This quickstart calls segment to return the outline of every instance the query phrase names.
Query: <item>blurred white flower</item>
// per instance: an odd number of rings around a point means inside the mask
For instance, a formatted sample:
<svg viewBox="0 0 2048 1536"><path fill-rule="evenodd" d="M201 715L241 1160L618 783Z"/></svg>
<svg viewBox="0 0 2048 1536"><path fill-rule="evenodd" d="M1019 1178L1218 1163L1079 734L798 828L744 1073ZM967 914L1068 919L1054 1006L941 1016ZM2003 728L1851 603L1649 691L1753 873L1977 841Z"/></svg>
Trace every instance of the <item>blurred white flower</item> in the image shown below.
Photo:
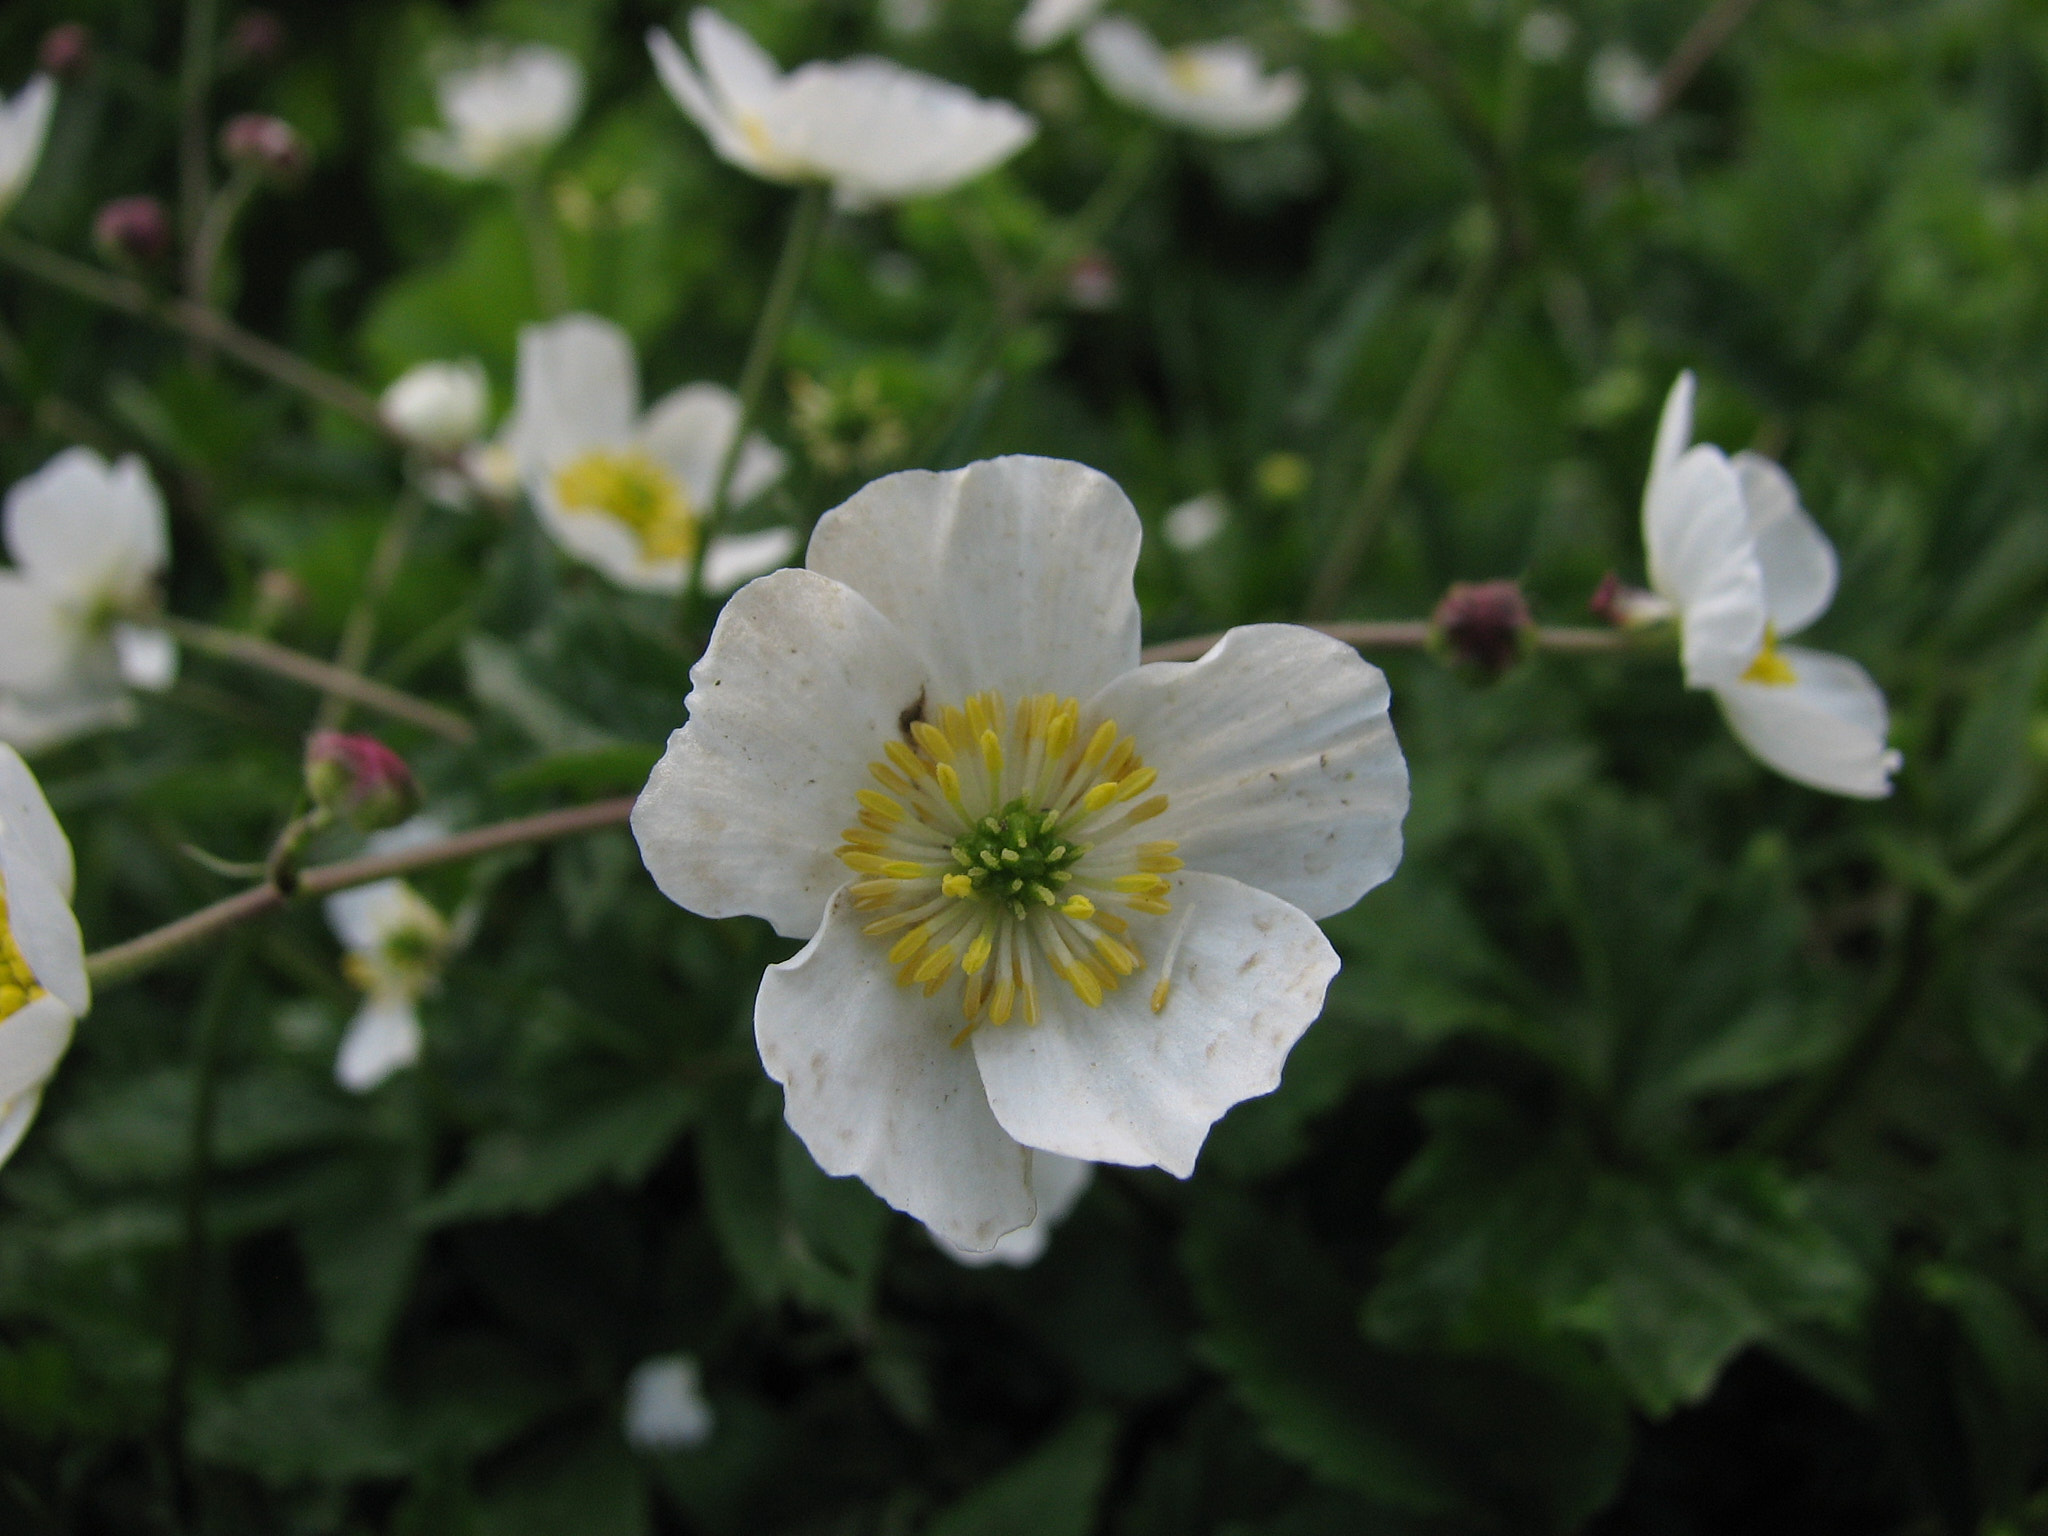
<svg viewBox="0 0 2048 1536"><path fill-rule="evenodd" d="M1778 643L1812 624L1831 603L1838 577L1835 549L1801 506L1795 486L1779 465L1751 452L1730 459L1713 445L1690 445L1695 383L1688 371L1675 382L1662 412L1644 502L1644 531L1651 585L1677 614L1687 683L1714 692L1733 733L1767 766L1809 787L1864 799L1887 796L1902 756L1887 747L1888 713L1884 695L1859 665L1845 658Z"/></svg>
<svg viewBox="0 0 2048 1536"><path fill-rule="evenodd" d="M445 129L416 131L410 142L411 156L420 163L463 179L478 180L505 175L530 166L565 135L581 109L584 83L582 68L574 58L550 46L531 44L439 76L435 92Z"/></svg>
<svg viewBox="0 0 2048 1536"><path fill-rule="evenodd" d="M1267 76L1260 55L1248 44L1236 39L1166 50L1138 23L1121 17L1095 23L1083 37L1083 53L1104 90L1122 103L1171 124L1219 138L1249 137L1270 131L1292 118L1305 96L1305 84L1299 72L1290 70Z"/></svg>
<svg viewBox="0 0 2048 1536"><path fill-rule="evenodd" d="M4 509L4 543L15 568L0 571L0 739L32 751L80 732L124 723L133 717L126 687L160 691L176 679L177 653L172 640L151 622L158 603L157 584L168 559L168 535L162 498L140 460L128 455L112 465L83 447L66 450L8 492Z"/></svg>
<svg viewBox="0 0 2048 1536"><path fill-rule="evenodd" d="M1301 24L1306 30L1321 36L1336 36L1354 21L1347 0L1297 0L1296 10Z"/></svg>
<svg viewBox="0 0 2048 1536"><path fill-rule="evenodd" d="M1654 111L1658 95L1658 78L1635 52L1622 44L1610 43L1601 47L1588 66L1588 100L1595 117L1617 126L1632 127L1646 123Z"/></svg>
<svg viewBox="0 0 2048 1536"><path fill-rule="evenodd" d="M1318 1012L1338 960L1314 920L1348 908L1397 865L1408 781L1380 672L1332 638L1285 624L1237 628L1197 663L1141 666L1133 576L1141 533L1137 513L1111 480L1076 463L1016 456L943 474L909 471L878 480L819 521L806 566L755 580L727 603L686 699L687 714L631 818L645 864L669 898L704 916L759 915L807 947L764 975L755 1010L756 1040L769 1075L784 1085L787 1121L828 1174L854 1175L957 1248L983 1253L1039 1215L1032 1177L1037 1153L1190 1173L1212 1123L1234 1103L1273 1090L1288 1050Z"/></svg>
<svg viewBox="0 0 2048 1536"><path fill-rule="evenodd" d="M1016 1268L1032 1266L1046 1252L1054 1229L1064 1220L1093 1182L1094 1166L1091 1162L1040 1151L1032 1153L1030 1179L1037 1213L1027 1226L1005 1233L988 1252L959 1249L934 1232L931 1239L946 1254L962 1265L978 1268L998 1264Z"/></svg>
<svg viewBox="0 0 2048 1536"><path fill-rule="evenodd" d="M379 401L380 416L391 429L413 445L438 454L453 454L474 443L483 430L488 408L488 386L482 366L472 359L458 362L428 361L412 367L386 388Z"/></svg>
<svg viewBox="0 0 2048 1536"><path fill-rule="evenodd" d="M665 29L654 28L646 39L663 84L681 108L704 130L721 158L764 179L783 183L826 182L842 207L856 208L948 191L988 171L1020 150L1036 133L1033 118L1007 102L985 100L962 88L875 57L806 64L788 75L745 33L710 8L698 8L690 19L694 64Z"/></svg>
<svg viewBox="0 0 2048 1536"><path fill-rule="evenodd" d="M521 330L512 443L529 497L547 530L566 551L632 591L674 593L683 590L696 552L701 518L740 415L737 399L721 386L701 382L676 389L640 415L638 369L630 341L621 328L596 316L575 315ZM707 590L724 591L779 564L795 551L795 535L772 529L775 540L759 535L714 538L706 557ZM755 434L743 448L730 488L729 505L741 507L777 481L786 466L783 453ZM709 580L715 565L721 586Z"/></svg>
<svg viewBox="0 0 2048 1536"><path fill-rule="evenodd" d="M336 1081L357 1094L371 1091L396 1072L417 1062L423 1041L417 1003L437 986L452 938L448 922L404 880L390 879L334 894L324 903L329 925L346 950L343 965L348 978L365 996L344 1037L335 1062Z"/></svg>
<svg viewBox="0 0 2048 1536"><path fill-rule="evenodd" d="M937 24L939 10L938 0L880 0L880 18L884 27L897 36L913 38L923 36Z"/></svg>
<svg viewBox="0 0 2048 1536"><path fill-rule="evenodd" d="M707 1442L715 1427L715 1413L703 1397L698 1362L690 1355L678 1354L648 1358L634 1369L627 1383L623 1427L627 1443L637 1450L657 1453L694 1448Z"/></svg>
<svg viewBox="0 0 2048 1536"><path fill-rule="evenodd" d="M1535 63L1549 64L1559 62L1570 49L1576 30L1571 18L1560 11L1538 9L1530 12L1524 17L1517 34L1517 44L1524 57Z"/></svg>
<svg viewBox="0 0 2048 1536"><path fill-rule="evenodd" d="M76 1018L88 1011L90 994L81 935L70 908L74 874L71 849L31 771L11 748L0 744L0 1163L17 1148L38 1108L42 1090L71 1041Z"/></svg>
<svg viewBox="0 0 2048 1536"><path fill-rule="evenodd" d="M0 217L7 213L31 181L42 152L56 98L56 84L49 75L38 73L10 100L0 99Z"/></svg>
<svg viewBox="0 0 2048 1536"><path fill-rule="evenodd" d="M1015 25L1014 37L1018 46L1029 51L1043 51L1067 38L1096 16L1103 8L1104 0L1032 0Z"/></svg>
<svg viewBox="0 0 2048 1536"><path fill-rule="evenodd" d="M1168 544L1177 551L1190 553L1212 542L1222 531L1228 519L1228 504L1220 494L1212 492L1189 499L1170 510L1163 519L1163 533Z"/></svg>

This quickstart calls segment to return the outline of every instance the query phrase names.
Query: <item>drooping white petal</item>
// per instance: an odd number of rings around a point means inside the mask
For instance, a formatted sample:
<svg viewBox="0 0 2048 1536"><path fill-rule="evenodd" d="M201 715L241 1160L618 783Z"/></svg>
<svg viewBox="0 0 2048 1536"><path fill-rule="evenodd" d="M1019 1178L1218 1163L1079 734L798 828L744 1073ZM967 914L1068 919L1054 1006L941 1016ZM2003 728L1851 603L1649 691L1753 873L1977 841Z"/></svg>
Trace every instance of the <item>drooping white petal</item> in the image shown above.
<svg viewBox="0 0 2048 1536"><path fill-rule="evenodd" d="M8 926L35 980L74 1014L83 1015L90 1007L90 987L85 967L82 936L63 889L43 864L47 849L0 830L0 882L4 882ZM0 1099L12 1092L0 1086Z"/></svg>
<svg viewBox="0 0 2048 1536"><path fill-rule="evenodd" d="M674 473L699 513L708 508L718 472L741 414L737 397L720 385L696 382L668 393L650 408L640 428L640 440L648 452ZM750 434L733 474L727 497L728 508L743 507L779 479L786 468L786 456L758 433Z"/></svg>
<svg viewBox="0 0 2048 1536"><path fill-rule="evenodd" d="M1827 609L1835 592L1839 565L1833 545L1802 506L1795 484L1781 466L1760 455L1743 450L1732 459L1740 483L1761 568L1767 616L1781 638L1804 630Z"/></svg>
<svg viewBox="0 0 2048 1536"><path fill-rule="evenodd" d="M632 441L639 396L638 367L630 341L620 327L595 315L572 314L550 323L522 328L519 339L517 420L519 425L515 446L528 477L544 476L577 454L597 447L622 448Z"/></svg>
<svg viewBox="0 0 2048 1536"><path fill-rule="evenodd" d="M40 1089L19 1095L11 1100L0 1101L0 1165L4 1165L25 1137L40 1107L41 1097Z"/></svg>
<svg viewBox="0 0 2048 1536"><path fill-rule="evenodd" d="M72 849L34 775L14 749L0 744L0 837L9 841L40 868L61 899L68 902L73 895L75 878Z"/></svg>
<svg viewBox="0 0 2048 1536"><path fill-rule="evenodd" d="M644 861L662 891L681 906L705 916L758 915L787 937L810 938L847 871L833 853L858 811L857 792L874 784L867 771L931 687L926 673L888 621L857 591L808 570L778 571L744 587L723 609L704 657L692 669L687 724L672 736L633 812L632 824Z"/></svg>
<svg viewBox="0 0 2048 1536"><path fill-rule="evenodd" d="M1026 1226L1036 1214L1029 1181L1029 1154L998 1126L977 1074L977 1052L949 1043L961 1028L956 1006L897 985L844 890L835 897L815 938L794 959L767 969L756 1003L756 1038L767 1073L784 1086L787 1121L828 1175L857 1175L887 1203L914 1216L957 1248L987 1252L1004 1233Z"/></svg>
<svg viewBox="0 0 2048 1536"><path fill-rule="evenodd" d="M146 691L163 692L172 686L178 674L179 654L175 641L163 629L120 622L112 627L110 635L121 677L129 686Z"/></svg>
<svg viewBox="0 0 2048 1536"><path fill-rule="evenodd" d="M4 216L31 182L43 149L56 99L55 82L47 75L38 73L12 99L0 103L0 216Z"/></svg>
<svg viewBox="0 0 2048 1536"><path fill-rule="evenodd" d="M1296 625L1256 625L1232 630L1198 662L1149 664L1115 681L1089 704L1085 718L1109 718L1132 736L1169 798L1169 808L1144 835L1179 842L1178 854L1192 868L1231 877L1275 894L1317 919L1342 911L1392 874L1402 855L1401 823L1408 806L1408 773L1388 715L1390 694L1384 675L1347 645Z"/></svg>
<svg viewBox="0 0 2048 1536"><path fill-rule="evenodd" d="M704 588L709 593L723 595L759 576L785 565L796 552L800 538L795 529L784 527L768 529L746 534L714 537L706 554L703 573Z"/></svg>
<svg viewBox="0 0 2048 1536"><path fill-rule="evenodd" d="M1249 45L1233 39L1166 52L1137 21L1115 17L1091 25L1082 40L1083 54L1106 93L1125 104L1169 123L1221 138L1247 137L1273 130L1293 115L1306 95L1306 83L1294 70L1266 76L1261 58Z"/></svg>
<svg viewBox="0 0 2048 1536"><path fill-rule="evenodd" d="M0 741L25 753L37 753L92 732L120 728L133 724L138 714L131 698L123 692L93 688L80 691L62 690L47 693L17 694L0 692Z"/></svg>
<svg viewBox="0 0 2048 1536"><path fill-rule="evenodd" d="M657 27L646 33L646 41L659 77L672 99L704 131L721 159L770 180L790 180L784 168L769 164L756 137L750 137L725 103L714 92L667 30Z"/></svg>
<svg viewBox="0 0 2048 1536"><path fill-rule="evenodd" d="M1775 685L1741 680L1715 690L1730 728L1754 756L1784 776L1809 787L1856 798L1883 798L1891 793L1891 777L1902 764L1901 754L1887 747L1888 709L1882 692L1861 666L1847 658L1797 647L1783 647L1779 654L1794 673L1794 683Z"/></svg>
<svg viewBox="0 0 2048 1536"><path fill-rule="evenodd" d="M39 471L14 485L5 496L4 535L9 556L29 579L50 592L89 601L135 597L164 566L168 557L167 526L162 498L139 458L129 454L111 465L90 449L75 446L57 455Z"/></svg>
<svg viewBox="0 0 2048 1536"><path fill-rule="evenodd" d="M1015 25L1015 38L1018 46L1030 51L1044 51L1068 37L1093 18L1102 8L1105 0L1032 0Z"/></svg>
<svg viewBox="0 0 2048 1536"><path fill-rule="evenodd" d="M12 571L0 570L0 688L12 691L44 691L59 687L72 669L83 638L75 612L57 594Z"/></svg>
<svg viewBox="0 0 2048 1536"><path fill-rule="evenodd" d="M1061 983L1041 987L1042 1023L979 1028L971 1038L990 1105L1003 1129L1028 1146L1098 1162L1158 1166L1187 1178L1212 1124L1234 1104L1276 1088L1289 1049L1318 1014L1340 961L1319 928L1296 906L1235 880L1189 870L1173 878L1172 914L1132 925L1150 963L1163 965L1174 924L1183 925L1162 1011L1154 1013L1150 1002L1161 976L1142 970L1090 1009Z"/></svg>
<svg viewBox="0 0 2048 1536"><path fill-rule="evenodd" d="M978 1268L996 1264L1020 1268L1034 1264L1048 1248L1053 1232L1093 1182L1094 1164L1034 1149L1031 1154L1031 1185L1038 1212L1030 1224L1005 1235L985 1254L958 1249L934 1233L933 1240L943 1252L962 1265Z"/></svg>
<svg viewBox="0 0 2048 1536"><path fill-rule="evenodd" d="M70 1044L74 1031L74 1016L59 998L45 995L0 1021L0 1104L39 1091L48 1080Z"/></svg>
<svg viewBox="0 0 2048 1536"><path fill-rule="evenodd" d="M403 995L369 995L351 1023L336 1055L335 1081L346 1090L358 1093L371 1092L395 1073L418 1062L424 1040L415 1003Z"/></svg>
<svg viewBox="0 0 2048 1536"><path fill-rule="evenodd" d="M1654 477L1645 510L1645 538L1651 584L1681 611L1683 664L1690 687L1709 687L1735 681L1754 660L1764 640L1766 620L1762 575L1737 474L1719 449L1702 444L1686 451L1667 473Z"/></svg>
<svg viewBox="0 0 2048 1536"><path fill-rule="evenodd" d="M751 36L710 7L699 7L690 16L691 42L707 82L720 108L729 115L766 111L783 79L776 62Z"/></svg>
<svg viewBox="0 0 2048 1536"><path fill-rule="evenodd" d="M627 1382L623 1429L627 1443L637 1450L659 1452L693 1448L709 1440L715 1427L715 1414L703 1396L698 1362L691 1356L680 1354L649 1358L635 1368Z"/></svg>
<svg viewBox="0 0 2048 1536"><path fill-rule="evenodd" d="M1691 444L1697 380L1690 370L1683 370L1675 380L1662 407L1654 441L1650 473L1645 487L1644 514L1648 518L1650 500L1660 478L1669 474Z"/></svg>
<svg viewBox="0 0 2048 1536"><path fill-rule="evenodd" d="M1046 690L1085 699L1137 665L1141 622L1132 584L1141 533L1137 514L1116 483L1093 469L1065 461L1020 456L984 461L947 473L906 471L877 480L820 520L807 554L808 567L854 587L892 621L922 659L935 689L931 705L958 703L975 690L998 689L1012 700Z"/></svg>

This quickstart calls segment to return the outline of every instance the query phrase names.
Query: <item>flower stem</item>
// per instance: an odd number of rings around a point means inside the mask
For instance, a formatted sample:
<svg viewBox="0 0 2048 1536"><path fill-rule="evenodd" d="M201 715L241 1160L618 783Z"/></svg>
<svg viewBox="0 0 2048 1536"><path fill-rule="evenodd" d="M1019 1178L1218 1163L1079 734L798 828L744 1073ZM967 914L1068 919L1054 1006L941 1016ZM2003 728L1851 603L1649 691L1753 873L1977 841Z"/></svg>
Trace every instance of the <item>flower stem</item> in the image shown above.
<svg viewBox="0 0 2048 1536"><path fill-rule="evenodd" d="M692 629L701 607L703 573L711 539L724 513L726 500L748 436L758 416L768 379L793 314L796 302L827 221L829 192L823 183L806 186L799 195L766 300L759 314L738 387L739 412L732 437L719 464L707 503L701 510L698 543L684 595L685 613Z"/></svg>
<svg viewBox="0 0 2048 1536"><path fill-rule="evenodd" d="M514 181L511 190L524 236L536 299L545 317L552 318L565 313L570 306L569 280L563 252L537 170Z"/></svg>
<svg viewBox="0 0 2048 1536"><path fill-rule="evenodd" d="M1363 650L1422 650L1433 644L1435 626L1426 620L1402 621L1318 623L1305 626ZM1639 641L1631 632L1612 629L1559 627L1541 627L1530 633L1531 647L1568 654L1615 654L1633 649ZM1158 643L1144 649L1140 658L1145 663L1195 660L1206 654L1224 635L1217 633Z"/></svg>
<svg viewBox="0 0 2048 1536"><path fill-rule="evenodd" d="M95 988L103 988L131 980L179 952L300 899L313 899L344 889L514 847L532 845L624 825L632 812L635 797L624 797L498 823L400 851L321 866L300 872L290 894L271 883L261 884L141 936L96 952L87 958L87 970Z"/></svg>
<svg viewBox="0 0 2048 1536"><path fill-rule="evenodd" d="M238 166L227 183L209 200L188 256L186 284L188 299L210 312L216 308L216 277L221 257L234 227L263 178L263 173L251 166Z"/></svg>
<svg viewBox="0 0 2048 1536"><path fill-rule="evenodd" d="M188 297L204 306L207 296L192 281L199 271L199 254L204 238L212 196L209 156L207 107L213 84L213 54L218 25L218 0L187 0L184 13L184 35L179 93L180 115L179 162L180 222L185 250Z"/></svg>
<svg viewBox="0 0 2048 1536"><path fill-rule="evenodd" d="M1311 616L1326 617L1339 607L1389 507L1478 334L1507 269L1508 249L1499 231L1494 231L1466 272L1377 449L1359 493L1342 522L1306 605Z"/></svg>
<svg viewBox="0 0 2048 1536"><path fill-rule="evenodd" d="M361 592L345 622L334 664L345 673L361 676L375 642L380 606L397 574L424 507L418 493L403 490L381 534L366 571ZM352 699L330 687L325 693L315 720L315 729L340 729L345 725Z"/></svg>
<svg viewBox="0 0 2048 1536"><path fill-rule="evenodd" d="M463 746L475 739L475 728L459 714L354 672L259 637L175 617L164 617L157 622L178 641L206 654L271 673L412 723Z"/></svg>

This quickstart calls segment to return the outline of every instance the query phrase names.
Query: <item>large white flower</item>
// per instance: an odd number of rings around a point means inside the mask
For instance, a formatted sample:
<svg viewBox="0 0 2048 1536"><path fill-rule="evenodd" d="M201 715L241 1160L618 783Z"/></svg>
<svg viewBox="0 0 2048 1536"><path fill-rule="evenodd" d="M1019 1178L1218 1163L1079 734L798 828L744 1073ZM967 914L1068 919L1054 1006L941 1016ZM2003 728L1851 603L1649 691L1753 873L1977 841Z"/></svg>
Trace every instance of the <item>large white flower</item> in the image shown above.
<svg viewBox="0 0 2048 1536"><path fill-rule="evenodd" d="M1122 103L1174 125L1221 138L1249 137L1267 132L1287 121L1298 109L1305 95L1305 82L1296 70L1266 76L1261 56L1246 42L1231 40L1166 50L1139 23L1115 16L1092 25L1083 37L1082 51L1103 89Z"/></svg>
<svg viewBox="0 0 2048 1536"><path fill-rule="evenodd" d="M1190 1174L1211 1124L1236 1102L1272 1090L1288 1050L1318 1012L1338 959L1313 920L1346 909L1396 867L1408 785L1381 673L1334 639L1288 625L1237 628L1197 663L1141 666L1133 578L1141 524L1116 484L1077 463L1020 457L880 479L819 521L805 567L757 579L729 602L693 675L688 714L634 810L633 823L646 865L672 900L707 917L754 913L807 947L764 975L754 1018L763 1064L785 1088L787 1120L829 1174L854 1175L957 1247L982 1252L1035 1217L1031 1150Z"/></svg>
<svg viewBox="0 0 2048 1536"><path fill-rule="evenodd" d="M665 29L651 29L646 40L662 81L679 106L704 130L721 158L764 179L783 183L826 182L842 206L855 208L947 191L978 176L1018 152L1037 132L1033 118L1007 102L985 100L955 85L875 57L807 64L787 75L749 36L713 10L699 7L690 17L694 64Z"/></svg>
<svg viewBox="0 0 2048 1536"><path fill-rule="evenodd" d="M43 149L56 98L55 82L47 75L38 73L10 100L0 99L0 216L4 216L26 188L33 177Z"/></svg>
<svg viewBox="0 0 2048 1536"><path fill-rule="evenodd" d="M445 130L417 130L411 141L411 155L419 162L463 179L476 180L500 176L531 166L568 131L582 106L583 72L575 59L559 50L535 43L439 76L435 91Z"/></svg>
<svg viewBox="0 0 2048 1536"><path fill-rule="evenodd" d="M574 315L520 332L518 394L510 436L530 498L548 531L566 551L633 591L675 593L686 585L700 535L701 518L739 419L739 403L727 389L708 383L689 384L665 396L641 416L638 369L630 341L620 327L592 315ZM706 588L723 592L786 561L796 548L797 534L785 527L743 536L714 538L706 558ZM728 495L729 504L740 507L775 483L786 465L781 451L756 434L742 450Z"/></svg>
<svg viewBox="0 0 2048 1536"><path fill-rule="evenodd" d="M417 1002L437 986L452 937L447 920L404 880L389 879L334 894L324 904L330 926L345 948L344 971L365 998L342 1040L335 1064L336 1081L352 1092L369 1092L396 1072L417 1062L423 1041Z"/></svg>
<svg viewBox="0 0 2048 1536"><path fill-rule="evenodd" d="M9 490L0 530L13 570L0 569L0 738L29 751L89 729L124 723L133 716L125 686L161 691L175 679L178 653L170 638L150 622L169 548L163 499L140 460L130 455L111 465L89 449L73 447Z"/></svg>
<svg viewBox="0 0 2048 1536"><path fill-rule="evenodd" d="M1104 0L1032 0L1015 25L1015 38L1019 46L1030 51L1041 51L1053 46L1080 29L1103 8Z"/></svg>
<svg viewBox="0 0 2048 1536"><path fill-rule="evenodd" d="M70 1042L76 1018L88 1011L90 994L80 933L70 908L74 874L71 849L32 773L12 749L0 744L0 1163L17 1148L39 1106L42 1090Z"/></svg>
<svg viewBox="0 0 2048 1536"><path fill-rule="evenodd" d="M1037 1150L1031 1158L1031 1184L1037 1212L1030 1224L1005 1234L986 1252L960 1249L934 1233L933 1240L953 1261L974 1268L1002 1265L1015 1268L1029 1267L1044 1255L1054 1230L1070 1213L1093 1182L1094 1163Z"/></svg>
<svg viewBox="0 0 2048 1536"><path fill-rule="evenodd" d="M1838 656L1779 644L1816 621L1832 601L1839 572L1834 548L1804 509L1789 475L1768 458L1745 451L1730 458L1714 445L1690 445L1695 381L1688 371L1675 382L1660 419L1642 511L1650 584L1675 613L1681 628L1682 661L1689 686L1713 690L1733 732L1756 757L1786 777L1818 789L1865 799L1888 795L1901 755L1887 747L1888 713L1883 693L1858 664Z"/></svg>

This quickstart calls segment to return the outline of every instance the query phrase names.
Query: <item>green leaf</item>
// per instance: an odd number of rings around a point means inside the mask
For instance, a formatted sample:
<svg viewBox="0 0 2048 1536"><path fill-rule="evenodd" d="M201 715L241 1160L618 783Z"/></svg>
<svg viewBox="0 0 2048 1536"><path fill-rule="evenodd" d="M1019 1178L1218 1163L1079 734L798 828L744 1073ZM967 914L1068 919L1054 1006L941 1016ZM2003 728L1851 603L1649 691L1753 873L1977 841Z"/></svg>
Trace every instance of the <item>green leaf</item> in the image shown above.
<svg viewBox="0 0 2048 1536"><path fill-rule="evenodd" d="M193 1453L205 1460L246 1469L273 1483L398 1476L412 1466L413 1452L397 1415L358 1368L333 1362L317 1361L290 1365L246 1379L234 1390L202 1404L189 1431Z"/></svg>
<svg viewBox="0 0 2048 1536"><path fill-rule="evenodd" d="M487 1488L478 1501L476 1527L481 1536L641 1536L648 1531L648 1495L643 1475L615 1425L607 1425L575 1437L522 1452L501 1478Z"/></svg>
<svg viewBox="0 0 2048 1536"><path fill-rule="evenodd" d="M1095 1528L1096 1505L1109 1470L1117 1423L1105 1413L1081 1415L1013 1465L996 1474L937 1515L926 1529L926 1536L1089 1536Z"/></svg>

